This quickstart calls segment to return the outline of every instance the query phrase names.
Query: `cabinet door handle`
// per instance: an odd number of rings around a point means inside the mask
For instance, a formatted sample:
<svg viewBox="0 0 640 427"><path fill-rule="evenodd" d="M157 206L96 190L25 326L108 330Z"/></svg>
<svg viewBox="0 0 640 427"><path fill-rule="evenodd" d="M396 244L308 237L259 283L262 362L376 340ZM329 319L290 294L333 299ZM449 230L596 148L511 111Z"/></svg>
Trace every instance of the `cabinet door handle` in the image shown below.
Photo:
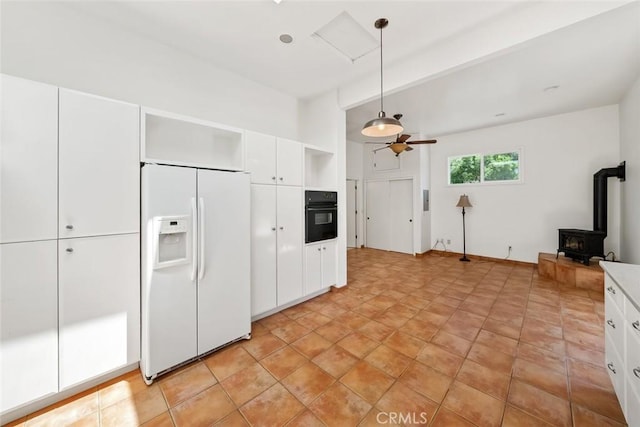
<svg viewBox="0 0 640 427"><path fill-rule="evenodd" d="M612 371L615 375L616 373L616 371L614 366L611 362L607 364L608 369Z"/></svg>
<svg viewBox="0 0 640 427"><path fill-rule="evenodd" d="M272 232L273 231L276 231L276 227L271 227Z"/></svg>
<svg viewBox="0 0 640 427"><path fill-rule="evenodd" d="M319 251L321 251L321 248L316 249Z"/></svg>
<svg viewBox="0 0 640 427"><path fill-rule="evenodd" d="M326 250L326 247L321 248L324 250Z"/></svg>
<svg viewBox="0 0 640 427"><path fill-rule="evenodd" d="M608 291L612 294L616 294L616 293L615 289L611 286L609 286L608 288L607 286L607 291Z"/></svg>
<svg viewBox="0 0 640 427"><path fill-rule="evenodd" d="M633 328L640 331L640 321L636 320L638 321L633 322L632 324Z"/></svg>
<svg viewBox="0 0 640 427"><path fill-rule="evenodd" d="M280 177L279 180L282 181L283 181L283 177Z"/></svg>
<svg viewBox="0 0 640 427"><path fill-rule="evenodd" d="M616 328L615 324L612 319L608 319L607 321L607 325L608 324L613 328L615 329Z"/></svg>
<svg viewBox="0 0 640 427"><path fill-rule="evenodd" d="M633 369L633 371L634 375L638 378L640 378L640 367L637 367Z"/></svg>
<svg viewBox="0 0 640 427"><path fill-rule="evenodd" d="M282 230L285 228L282 226L280 226L279 229Z"/></svg>
<svg viewBox="0 0 640 427"><path fill-rule="evenodd" d="M75 252L74 251L74 249L72 248L66 248L66 252L71 253Z"/></svg>
<svg viewBox="0 0 640 427"><path fill-rule="evenodd" d="M74 228L74 226L70 224L67 224L65 228L69 230L73 230Z"/></svg>
<svg viewBox="0 0 640 427"><path fill-rule="evenodd" d="M276 180L276 176L272 176L272 178L271 179L275 181Z"/></svg>

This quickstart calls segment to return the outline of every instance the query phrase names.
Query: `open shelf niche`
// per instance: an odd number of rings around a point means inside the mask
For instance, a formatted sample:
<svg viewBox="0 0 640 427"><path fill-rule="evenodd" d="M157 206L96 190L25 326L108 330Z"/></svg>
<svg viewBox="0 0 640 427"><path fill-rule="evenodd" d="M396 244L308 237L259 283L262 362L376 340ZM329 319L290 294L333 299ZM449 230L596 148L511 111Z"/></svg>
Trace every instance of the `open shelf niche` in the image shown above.
<svg viewBox="0 0 640 427"><path fill-rule="evenodd" d="M337 186L337 171L336 158L335 153L316 147L305 145L304 151L305 171L305 182L304 184L307 189L334 190Z"/></svg>
<svg viewBox="0 0 640 427"><path fill-rule="evenodd" d="M243 130L198 119L142 108L141 113L141 161L145 162L239 171L244 169Z"/></svg>

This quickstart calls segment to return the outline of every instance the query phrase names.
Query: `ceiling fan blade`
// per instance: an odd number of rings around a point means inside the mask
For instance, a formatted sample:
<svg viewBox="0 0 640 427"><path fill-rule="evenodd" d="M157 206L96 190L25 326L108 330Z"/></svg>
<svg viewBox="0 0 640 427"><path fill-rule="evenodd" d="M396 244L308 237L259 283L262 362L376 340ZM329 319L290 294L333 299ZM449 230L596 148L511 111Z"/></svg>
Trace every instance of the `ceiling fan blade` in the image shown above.
<svg viewBox="0 0 640 427"><path fill-rule="evenodd" d="M406 144L432 144L437 142L437 140L420 140L416 141L407 141Z"/></svg>
<svg viewBox="0 0 640 427"><path fill-rule="evenodd" d="M411 137L411 135L406 134L402 134L397 137L396 143L403 143Z"/></svg>
<svg viewBox="0 0 640 427"><path fill-rule="evenodd" d="M387 146L381 147L373 150L374 153L383 149L390 148L390 147L388 144Z"/></svg>
<svg viewBox="0 0 640 427"><path fill-rule="evenodd" d="M412 147L408 146L406 147L404 151L412 151L413 149Z"/></svg>
<svg viewBox="0 0 640 427"><path fill-rule="evenodd" d="M392 143L390 142L385 142L381 141L379 142L375 141L377 142L372 141L363 142L366 144L386 144L388 145Z"/></svg>

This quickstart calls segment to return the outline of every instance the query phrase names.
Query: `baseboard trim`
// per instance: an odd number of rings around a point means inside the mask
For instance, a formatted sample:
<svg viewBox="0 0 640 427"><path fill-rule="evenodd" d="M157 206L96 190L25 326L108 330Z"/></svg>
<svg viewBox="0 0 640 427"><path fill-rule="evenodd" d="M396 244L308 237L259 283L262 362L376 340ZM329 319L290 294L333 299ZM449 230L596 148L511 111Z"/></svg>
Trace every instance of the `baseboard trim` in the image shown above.
<svg viewBox="0 0 640 427"><path fill-rule="evenodd" d="M526 262L522 261L498 258L489 257L469 254L467 253L466 255L468 259L479 261L493 262L497 262L512 265L524 266L529 267L533 267L537 266L537 263ZM415 256L418 257L432 256L449 257L462 257L463 254L461 253L449 251L444 251L435 249L431 249L423 253L416 253Z"/></svg>

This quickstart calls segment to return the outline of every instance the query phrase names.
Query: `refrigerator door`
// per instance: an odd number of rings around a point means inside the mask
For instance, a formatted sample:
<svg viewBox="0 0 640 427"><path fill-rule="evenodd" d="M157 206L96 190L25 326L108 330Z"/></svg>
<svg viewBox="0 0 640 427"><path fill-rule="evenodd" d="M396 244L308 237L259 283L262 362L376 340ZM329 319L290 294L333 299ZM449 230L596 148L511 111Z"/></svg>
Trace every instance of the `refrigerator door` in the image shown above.
<svg viewBox="0 0 640 427"><path fill-rule="evenodd" d="M196 169L148 164L142 168L142 220L141 224L142 244L142 349L141 368L148 381L158 373L193 357L197 356L196 269L194 251L194 232L196 216ZM167 230L174 220L178 227L186 228L187 233L181 237L188 239L186 258L181 262L168 262L163 257L162 244L170 244L180 236L171 234L171 230ZM184 253L179 251L179 257L183 257ZM168 251L169 257L173 253Z"/></svg>
<svg viewBox="0 0 640 427"><path fill-rule="evenodd" d="M249 334L251 330L250 263L250 178L249 174L204 170L198 170L198 207L200 223L199 231L198 308L198 354L201 354Z"/></svg>

